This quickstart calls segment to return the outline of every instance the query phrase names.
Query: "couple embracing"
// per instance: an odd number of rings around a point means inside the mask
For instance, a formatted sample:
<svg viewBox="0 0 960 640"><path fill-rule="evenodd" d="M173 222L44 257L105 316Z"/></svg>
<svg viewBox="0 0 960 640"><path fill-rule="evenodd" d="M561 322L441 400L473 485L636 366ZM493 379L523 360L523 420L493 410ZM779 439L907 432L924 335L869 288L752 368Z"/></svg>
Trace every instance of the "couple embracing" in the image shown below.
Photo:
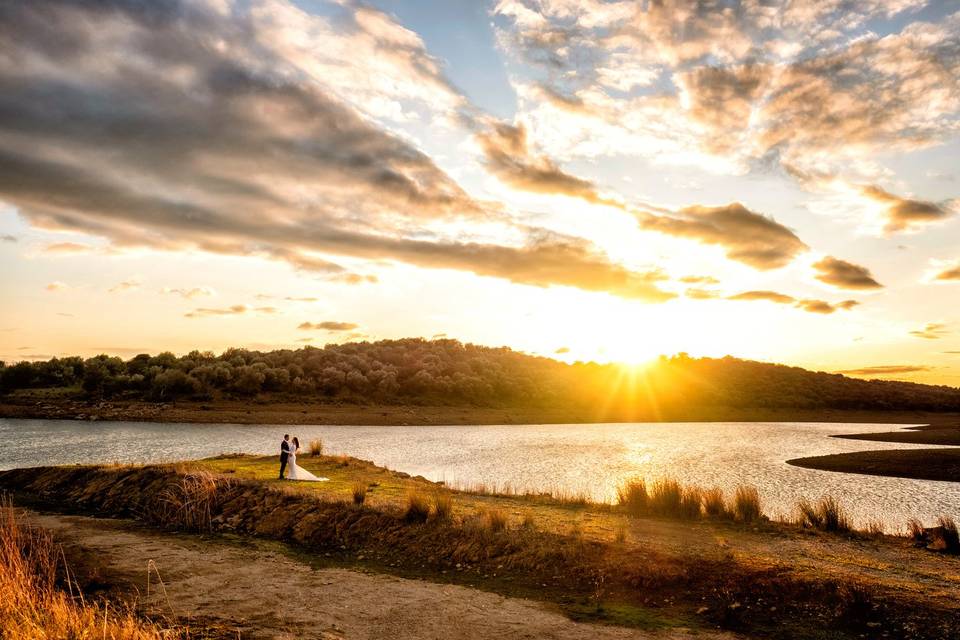
<svg viewBox="0 0 960 640"><path fill-rule="evenodd" d="M284 480L282 479L318 482L324 481L328 481L328 478L316 476L303 468L296 464L297 455L300 451L300 446L299 439L295 436L291 443L289 434L285 434L281 443L279 479ZM285 478L284 473L289 464L289 473Z"/></svg>

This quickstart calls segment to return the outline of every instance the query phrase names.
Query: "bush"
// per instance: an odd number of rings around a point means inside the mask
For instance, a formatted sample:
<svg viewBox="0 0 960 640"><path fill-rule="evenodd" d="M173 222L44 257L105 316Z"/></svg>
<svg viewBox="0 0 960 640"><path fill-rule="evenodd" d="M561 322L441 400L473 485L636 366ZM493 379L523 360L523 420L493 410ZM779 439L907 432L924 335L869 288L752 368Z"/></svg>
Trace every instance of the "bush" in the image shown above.
<svg viewBox="0 0 960 640"><path fill-rule="evenodd" d="M618 487L617 492L618 504L624 508L630 516L636 517L642 515L647 512L649 495L648 495L645 481L641 478L634 478L627 481Z"/></svg>
<svg viewBox="0 0 960 640"><path fill-rule="evenodd" d="M311 457L319 457L323 455L323 449L324 451L323 442L321 439L312 439L309 444L309 453Z"/></svg>
<svg viewBox="0 0 960 640"><path fill-rule="evenodd" d="M407 495L407 508L404 516L406 521L412 523L422 523L427 521L430 511L430 505L426 496L419 492L413 491Z"/></svg>
<svg viewBox="0 0 960 640"><path fill-rule="evenodd" d="M759 519L762 515L762 511L760 498L758 490L752 486L742 485L737 488L734 499L734 514L737 520L747 523L753 522Z"/></svg>
<svg viewBox="0 0 960 640"><path fill-rule="evenodd" d="M355 483L352 488L352 495L353 503L358 506L362 506L364 504L368 489L367 485L363 483Z"/></svg>

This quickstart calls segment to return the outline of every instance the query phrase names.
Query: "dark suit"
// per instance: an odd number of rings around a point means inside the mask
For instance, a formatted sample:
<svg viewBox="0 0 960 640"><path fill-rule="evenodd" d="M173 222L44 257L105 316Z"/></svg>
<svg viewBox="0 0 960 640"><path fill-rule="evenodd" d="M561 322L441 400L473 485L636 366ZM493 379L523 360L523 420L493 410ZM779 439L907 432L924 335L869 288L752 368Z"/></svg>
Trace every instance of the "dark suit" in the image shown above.
<svg viewBox="0 0 960 640"><path fill-rule="evenodd" d="M291 449L291 445L288 441L284 440L281 444L280 463L280 467L279 478L284 480L284 473L287 463L288 459L288 455Z"/></svg>

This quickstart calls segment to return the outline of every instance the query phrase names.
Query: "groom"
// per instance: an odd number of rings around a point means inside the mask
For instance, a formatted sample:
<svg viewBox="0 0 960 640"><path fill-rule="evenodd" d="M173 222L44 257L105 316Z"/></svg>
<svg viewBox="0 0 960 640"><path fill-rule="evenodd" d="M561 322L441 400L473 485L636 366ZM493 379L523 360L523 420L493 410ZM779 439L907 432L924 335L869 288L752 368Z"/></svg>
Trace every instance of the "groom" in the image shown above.
<svg viewBox="0 0 960 640"><path fill-rule="evenodd" d="M289 442L289 434L285 434L281 443L280 466L279 479L284 480L284 472L288 461L288 457L291 450L291 446Z"/></svg>

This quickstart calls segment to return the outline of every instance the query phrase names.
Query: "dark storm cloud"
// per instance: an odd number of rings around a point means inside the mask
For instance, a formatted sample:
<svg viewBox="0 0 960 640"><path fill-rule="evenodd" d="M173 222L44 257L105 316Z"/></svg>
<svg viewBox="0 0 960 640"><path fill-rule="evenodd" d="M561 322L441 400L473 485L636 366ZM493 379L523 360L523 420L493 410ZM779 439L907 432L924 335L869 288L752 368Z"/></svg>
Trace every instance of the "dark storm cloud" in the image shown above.
<svg viewBox="0 0 960 640"><path fill-rule="evenodd" d="M829 256L811 265L818 272L815 279L839 288L857 290L882 288L883 285L876 281L869 270L861 266Z"/></svg>
<svg viewBox="0 0 960 640"><path fill-rule="evenodd" d="M425 154L359 115L285 58L277 30L261 30L261 16L243 4L220 11L215 3L65 2L41 1L0 5L0 36L5 46L0 62L0 196L36 226L94 233L120 245L170 249L195 248L224 254L268 256L354 284L371 278L347 272L313 252L401 261L422 267L456 269L538 286L563 285L651 301L669 299L645 273L636 273L614 263L585 241L535 231L526 245L481 244L448 237L429 238L421 232L424 221L458 219L508 222L493 206L473 200ZM377 12L366 11L357 21L386 39ZM383 42L409 58L411 45L388 38ZM408 60L410 67L430 71L429 64Z"/></svg>

